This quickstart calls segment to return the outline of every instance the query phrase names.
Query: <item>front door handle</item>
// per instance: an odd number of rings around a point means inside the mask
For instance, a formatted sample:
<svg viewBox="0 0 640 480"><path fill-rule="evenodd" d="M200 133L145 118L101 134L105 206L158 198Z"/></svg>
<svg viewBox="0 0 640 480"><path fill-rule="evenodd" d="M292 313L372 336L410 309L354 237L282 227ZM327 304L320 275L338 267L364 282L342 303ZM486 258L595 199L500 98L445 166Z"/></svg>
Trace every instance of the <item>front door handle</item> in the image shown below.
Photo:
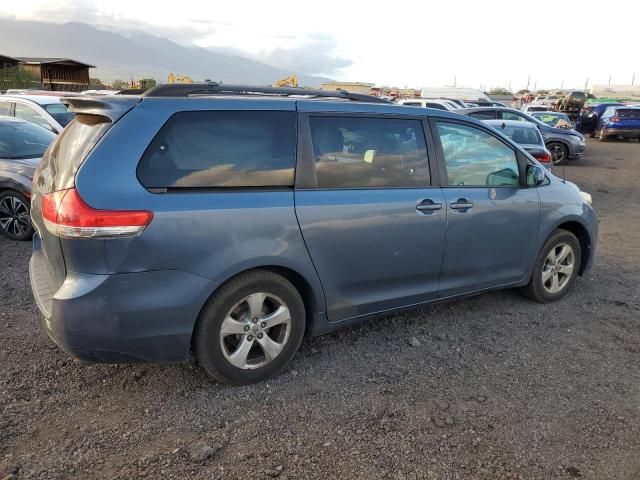
<svg viewBox="0 0 640 480"><path fill-rule="evenodd" d="M467 199L463 198L459 198L458 200L450 205L450 208L456 210L465 210L469 209L473 207L473 203L469 202Z"/></svg>
<svg viewBox="0 0 640 480"><path fill-rule="evenodd" d="M441 203L437 203L430 199L423 199L416 207L416 209L423 212L427 212L439 210L443 207Z"/></svg>

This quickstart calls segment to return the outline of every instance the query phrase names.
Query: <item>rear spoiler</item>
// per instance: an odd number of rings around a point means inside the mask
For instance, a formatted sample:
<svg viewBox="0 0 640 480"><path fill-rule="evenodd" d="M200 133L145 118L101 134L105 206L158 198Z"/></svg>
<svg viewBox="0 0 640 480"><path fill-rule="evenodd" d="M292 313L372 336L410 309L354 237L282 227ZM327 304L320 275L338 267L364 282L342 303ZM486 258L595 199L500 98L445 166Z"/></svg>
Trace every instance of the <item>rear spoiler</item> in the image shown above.
<svg viewBox="0 0 640 480"><path fill-rule="evenodd" d="M100 115L108 118L113 122L117 121L142 100L140 97L129 97L103 96L99 97L93 96L88 96L84 97L65 97L60 100L68 107L71 112L78 114Z"/></svg>

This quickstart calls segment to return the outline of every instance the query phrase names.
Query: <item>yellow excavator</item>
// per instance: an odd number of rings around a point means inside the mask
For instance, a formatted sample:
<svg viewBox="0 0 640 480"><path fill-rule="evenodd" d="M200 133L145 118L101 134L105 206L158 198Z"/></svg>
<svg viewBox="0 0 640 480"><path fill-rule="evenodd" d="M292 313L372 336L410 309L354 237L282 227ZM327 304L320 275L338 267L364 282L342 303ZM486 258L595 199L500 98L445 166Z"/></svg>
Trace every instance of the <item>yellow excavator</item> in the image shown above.
<svg viewBox="0 0 640 480"><path fill-rule="evenodd" d="M271 85L274 87L298 87L298 80L296 75L291 75L287 77L279 80L278 80Z"/></svg>

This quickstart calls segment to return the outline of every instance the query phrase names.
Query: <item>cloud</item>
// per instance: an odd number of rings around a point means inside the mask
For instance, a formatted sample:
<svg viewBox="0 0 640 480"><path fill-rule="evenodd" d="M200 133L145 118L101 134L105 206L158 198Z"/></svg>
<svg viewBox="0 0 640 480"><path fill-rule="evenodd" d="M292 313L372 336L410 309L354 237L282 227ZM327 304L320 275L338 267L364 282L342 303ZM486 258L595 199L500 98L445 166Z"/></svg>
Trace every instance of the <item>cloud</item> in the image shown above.
<svg viewBox="0 0 640 480"><path fill-rule="evenodd" d="M302 35L295 35L288 32L276 33L268 29L257 29L248 24L228 22L223 18L214 19L206 14L200 17L189 15L182 18L173 18L170 23L163 19L162 23L153 22L148 19L141 20L132 12L118 11L94 0L63 0L54 7L43 1L20 19L58 23L81 22L99 29L115 32L127 36L145 34L167 39L185 46L199 46L229 55L248 58L283 69L292 73L314 75L330 75L341 69L353 65L351 60L335 55L337 44L335 38L327 34L317 33ZM21 17L3 12L0 17Z"/></svg>
<svg viewBox="0 0 640 480"><path fill-rule="evenodd" d="M262 51L257 57L263 62L289 71L293 73L316 74L331 74L340 69L350 66L353 62L348 59L333 55L336 48L336 40L327 34L311 34L298 45L288 48L279 47L269 51Z"/></svg>

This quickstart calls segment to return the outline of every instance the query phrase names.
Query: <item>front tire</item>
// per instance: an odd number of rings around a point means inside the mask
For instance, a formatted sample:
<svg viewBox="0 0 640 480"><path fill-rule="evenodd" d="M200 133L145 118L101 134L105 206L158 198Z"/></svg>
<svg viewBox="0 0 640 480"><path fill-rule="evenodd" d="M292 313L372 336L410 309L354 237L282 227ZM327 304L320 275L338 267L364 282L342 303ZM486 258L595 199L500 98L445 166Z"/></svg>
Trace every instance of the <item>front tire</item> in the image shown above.
<svg viewBox="0 0 640 480"><path fill-rule="evenodd" d="M302 341L306 323L306 315L304 303L297 289L285 278L270 271L258 270L239 275L221 287L208 302L198 320L194 334L194 349L197 360L207 373L221 382L234 385L244 385L262 381L275 375L287 366L295 355Z"/></svg>
<svg viewBox="0 0 640 480"><path fill-rule="evenodd" d="M559 228L546 241L538 255L530 281L521 291L526 297L541 303L547 303L557 301L564 297L573 287L581 267L581 247L577 238L570 232Z"/></svg>
<svg viewBox="0 0 640 480"><path fill-rule="evenodd" d="M552 157L552 161L554 166L562 165L563 163L567 161L569 153L567 147L561 143L556 142L552 142L547 145L547 147L550 152Z"/></svg>
<svg viewBox="0 0 640 480"><path fill-rule="evenodd" d="M7 190L0 193L0 234L12 240L23 241L31 239L33 235L34 231L30 218L30 202L25 196L16 191L11 190Z"/></svg>

